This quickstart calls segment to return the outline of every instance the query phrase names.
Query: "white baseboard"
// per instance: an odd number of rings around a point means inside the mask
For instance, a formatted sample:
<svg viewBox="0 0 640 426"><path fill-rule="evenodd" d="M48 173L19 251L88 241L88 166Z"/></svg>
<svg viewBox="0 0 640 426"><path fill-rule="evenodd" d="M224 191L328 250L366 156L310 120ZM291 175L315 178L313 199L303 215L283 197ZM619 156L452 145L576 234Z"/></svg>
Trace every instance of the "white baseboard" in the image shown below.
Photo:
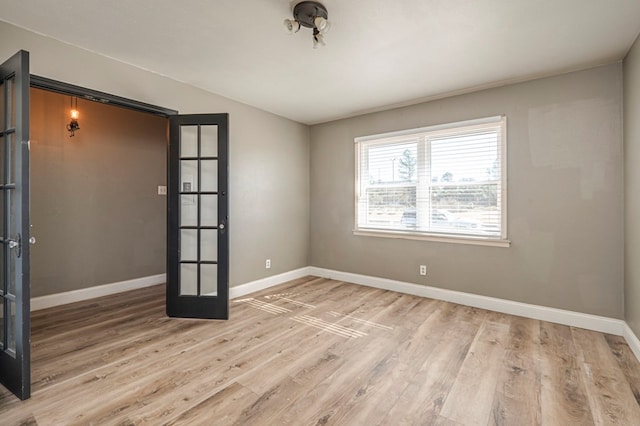
<svg viewBox="0 0 640 426"><path fill-rule="evenodd" d="M636 357L640 362L640 340L623 320L507 300L387 279L314 267L305 267L235 286L229 289L230 300L239 297L309 275L332 279L377 288L450 302L518 316L561 324L620 336L624 337ZM163 283L167 280L165 274L152 276L34 298L30 302L32 311L146 287Z"/></svg>
<svg viewBox="0 0 640 426"><path fill-rule="evenodd" d="M304 267L298 269L272 276L250 282L229 288L229 297L232 299L251 293L272 287L283 283L309 275L311 275L311 267Z"/></svg>
<svg viewBox="0 0 640 426"><path fill-rule="evenodd" d="M640 362L640 340L626 322L624 325L624 333L623 335L627 343L634 354Z"/></svg>
<svg viewBox="0 0 640 426"><path fill-rule="evenodd" d="M161 284L166 282L166 274L159 274L152 276L144 277L130 280L107 284L76 290L37 297L31 299L31 311L33 311L80 301L82 301L104 296L122 292L151 286Z"/></svg>
<svg viewBox="0 0 640 426"><path fill-rule="evenodd" d="M145 277L131 280L107 284L60 293L37 297L31 299L31 311L43 309L104 296L151 286L161 284L166 282L166 273L153 276ZM309 275L309 267L302 268L257 280L230 288L229 291L231 299L264 289L289 281Z"/></svg>
<svg viewBox="0 0 640 426"><path fill-rule="evenodd" d="M514 315L592 330L620 336L624 334L625 322L617 319L524 303L444 289L369 276L319 268L311 267L308 274L367 286L425 297L489 310Z"/></svg>

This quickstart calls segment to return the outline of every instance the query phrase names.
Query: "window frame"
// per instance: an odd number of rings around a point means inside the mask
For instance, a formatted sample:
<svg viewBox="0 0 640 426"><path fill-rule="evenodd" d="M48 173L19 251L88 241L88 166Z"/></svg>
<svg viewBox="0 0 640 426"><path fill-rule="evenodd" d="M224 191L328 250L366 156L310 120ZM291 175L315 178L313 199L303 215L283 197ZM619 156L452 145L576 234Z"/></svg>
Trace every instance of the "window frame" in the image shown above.
<svg viewBox="0 0 640 426"><path fill-rule="evenodd" d="M502 247L510 247L510 242L507 237L507 119L505 115L489 117L384 133L358 137L354 138L355 160L354 226L353 235L419 240ZM499 181L500 189L500 236L471 235L462 233L415 231L404 229L386 229L363 227L359 227L359 204L361 192L360 178L363 166L361 162L361 150L363 146L371 146L375 144L385 145L398 141L413 139L417 139L418 161L430 162L431 152L429 140L445 135L452 136L456 133L463 133L487 128L499 128L499 145L500 177ZM427 172L425 164L422 173L419 169L415 184L416 193L422 188L431 188L431 183L421 187L419 183L419 175ZM427 160L420 160L421 155L425 156Z"/></svg>

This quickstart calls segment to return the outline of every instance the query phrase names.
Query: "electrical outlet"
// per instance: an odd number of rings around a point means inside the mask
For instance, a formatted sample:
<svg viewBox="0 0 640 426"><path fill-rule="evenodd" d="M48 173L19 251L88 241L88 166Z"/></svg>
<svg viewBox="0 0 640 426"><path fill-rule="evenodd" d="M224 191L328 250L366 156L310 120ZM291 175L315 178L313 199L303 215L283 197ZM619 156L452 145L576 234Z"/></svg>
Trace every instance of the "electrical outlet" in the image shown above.
<svg viewBox="0 0 640 426"><path fill-rule="evenodd" d="M426 265L420 265L419 270L419 274L422 276L426 276L427 272Z"/></svg>
<svg viewBox="0 0 640 426"><path fill-rule="evenodd" d="M271 261L270 259L266 259L265 266L266 269L270 269L271 267Z"/></svg>
<svg viewBox="0 0 640 426"><path fill-rule="evenodd" d="M167 195L167 186L162 185L158 185L158 195Z"/></svg>

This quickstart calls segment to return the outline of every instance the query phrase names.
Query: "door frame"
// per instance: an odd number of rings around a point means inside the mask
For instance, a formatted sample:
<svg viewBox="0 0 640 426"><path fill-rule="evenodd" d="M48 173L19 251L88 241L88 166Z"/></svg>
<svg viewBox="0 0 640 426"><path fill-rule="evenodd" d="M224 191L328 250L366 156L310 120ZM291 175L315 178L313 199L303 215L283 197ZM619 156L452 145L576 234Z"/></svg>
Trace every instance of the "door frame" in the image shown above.
<svg viewBox="0 0 640 426"><path fill-rule="evenodd" d="M55 92L66 95L79 97L91 101L103 103L157 115L167 118L179 114L177 110L170 109L142 102L79 86L31 74L30 79L30 87Z"/></svg>

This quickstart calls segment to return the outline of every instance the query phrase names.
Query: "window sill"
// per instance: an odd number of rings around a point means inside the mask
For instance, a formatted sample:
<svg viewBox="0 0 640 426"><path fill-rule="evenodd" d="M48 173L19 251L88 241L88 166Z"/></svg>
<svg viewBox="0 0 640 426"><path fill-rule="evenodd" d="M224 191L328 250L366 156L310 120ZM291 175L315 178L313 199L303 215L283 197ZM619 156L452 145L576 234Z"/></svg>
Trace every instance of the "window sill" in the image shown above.
<svg viewBox="0 0 640 426"><path fill-rule="evenodd" d="M364 236L405 239L427 241L473 245L479 245L497 247L510 247L510 240L484 238L480 237L462 236L450 236L452 235L443 236L431 234L418 234L409 232L385 230L354 230L352 234L359 236Z"/></svg>

